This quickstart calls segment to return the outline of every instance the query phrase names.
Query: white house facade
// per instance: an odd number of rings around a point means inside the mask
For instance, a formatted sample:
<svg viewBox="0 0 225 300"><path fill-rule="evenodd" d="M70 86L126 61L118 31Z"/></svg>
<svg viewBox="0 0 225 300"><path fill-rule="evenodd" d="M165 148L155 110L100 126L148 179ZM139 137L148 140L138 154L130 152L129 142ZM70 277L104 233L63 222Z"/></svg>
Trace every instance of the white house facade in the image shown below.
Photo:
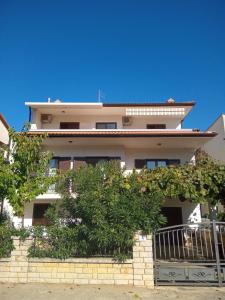
<svg viewBox="0 0 225 300"><path fill-rule="evenodd" d="M9 127L9 126L2 114L0 114L0 146L3 145L8 145L9 139L8 131Z"/></svg>
<svg viewBox="0 0 225 300"><path fill-rule="evenodd" d="M53 154L50 168L69 169L74 169L84 164L95 164L99 161L117 159L128 172L135 168L140 169L145 166L150 169L158 166L162 167L173 164L181 164L193 161L195 150L201 147L217 134L210 131L204 132L194 129L182 129L182 122L194 106L194 102L179 103L171 99L163 103L76 103L72 102L66 103L58 100L54 102L27 102L26 106L30 108L31 122L30 135L48 133L48 137L43 145L43 149L50 150ZM168 225L175 225L180 223L197 222L201 220L200 205L172 200L164 202L163 213L168 217ZM28 226L44 223L44 213L49 204L60 199L60 195L56 193L53 188L46 193L37 197L34 203L27 204L25 208L24 225Z"/></svg>
<svg viewBox="0 0 225 300"><path fill-rule="evenodd" d="M213 123L208 129L208 130L217 132L217 136L216 136L211 140L204 144L206 145L203 146L203 150L207 152L210 156L216 160L221 163L225 163L225 114L221 114Z"/></svg>

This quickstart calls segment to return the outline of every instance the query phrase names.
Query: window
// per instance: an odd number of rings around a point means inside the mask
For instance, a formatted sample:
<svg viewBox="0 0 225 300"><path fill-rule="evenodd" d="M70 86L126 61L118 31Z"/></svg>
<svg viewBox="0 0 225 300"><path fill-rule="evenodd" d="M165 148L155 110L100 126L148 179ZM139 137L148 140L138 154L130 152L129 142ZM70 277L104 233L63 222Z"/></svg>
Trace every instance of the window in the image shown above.
<svg viewBox="0 0 225 300"><path fill-rule="evenodd" d="M48 203L42 203L40 204L34 204L33 209L33 217L32 224L33 226L38 225L47 225L47 221L45 217L45 214L47 210L50 206L50 204Z"/></svg>
<svg viewBox="0 0 225 300"><path fill-rule="evenodd" d="M166 129L166 124L147 124L146 127L148 129Z"/></svg>
<svg viewBox="0 0 225 300"><path fill-rule="evenodd" d="M117 129L117 123L115 122L97 122L96 125L96 129Z"/></svg>
<svg viewBox="0 0 225 300"><path fill-rule="evenodd" d="M64 170L68 170L70 169L70 165L71 159L70 157L54 157L50 160L49 169L52 171L56 169Z"/></svg>
<svg viewBox="0 0 225 300"><path fill-rule="evenodd" d="M153 169L157 167L163 167L167 166L178 165L180 164L180 160L178 159L136 159L135 162L135 168L138 169L146 168L149 169Z"/></svg>
<svg viewBox="0 0 225 300"><path fill-rule="evenodd" d="M60 129L79 129L80 125L79 127L79 122L60 122Z"/></svg>
<svg viewBox="0 0 225 300"><path fill-rule="evenodd" d="M97 164L102 161L119 161L122 159L119 157L75 157L74 160L74 169L79 169L79 168L88 164L95 166Z"/></svg>

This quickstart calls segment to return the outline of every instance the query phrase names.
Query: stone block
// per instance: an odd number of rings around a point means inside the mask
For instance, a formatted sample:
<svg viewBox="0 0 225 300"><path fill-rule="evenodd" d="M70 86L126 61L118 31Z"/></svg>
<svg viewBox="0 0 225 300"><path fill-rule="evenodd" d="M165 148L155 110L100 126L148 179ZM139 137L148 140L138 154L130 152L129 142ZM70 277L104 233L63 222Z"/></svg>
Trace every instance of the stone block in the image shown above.
<svg viewBox="0 0 225 300"><path fill-rule="evenodd" d="M144 281L142 280L134 280L133 284L135 285L133 286L140 286L140 287L145 285Z"/></svg>
<svg viewBox="0 0 225 300"><path fill-rule="evenodd" d="M110 273L106 274L100 273L97 275L98 279L104 279L102 280L110 279L114 279L114 274L108 274Z"/></svg>
<svg viewBox="0 0 225 300"><path fill-rule="evenodd" d="M147 252L140 252L140 257L147 258L149 257L149 253Z"/></svg>
<svg viewBox="0 0 225 300"><path fill-rule="evenodd" d="M133 277L134 280L142 280L143 279L141 273L140 275L134 274Z"/></svg>
<svg viewBox="0 0 225 300"><path fill-rule="evenodd" d="M82 284L80 285L84 284L88 284L89 280L87 279L77 279L79 278L73 280L75 281L72 281L76 284Z"/></svg>
<svg viewBox="0 0 225 300"><path fill-rule="evenodd" d="M121 280L126 280L133 279L133 274L116 274L115 276L114 274L114 279Z"/></svg>
<svg viewBox="0 0 225 300"><path fill-rule="evenodd" d="M142 257L137 257L139 258L134 258L134 262L137 263L144 263L144 258Z"/></svg>
<svg viewBox="0 0 225 300"><path fill-rule="evenodd" d="M82 268L82 273L85 273L83 274L88 273L93 273L93 270L97 270L98 269L94 269L92 268L88 267L86 268Z"/></svg>
<svg viewBox="0 0 225 300"><path fill-rule="evenodd" d="M80 279L88 279L92 278L92 274L88 273L84 274L83 273L81 274L76 274L77 278Z"/></svg>
<svg viewBox="0 0 225 300"><path fill-rule="evenodd" d="M115 279L115 284L118 285L128 285L128 282L130 281L126 280L122 280L124 279L119 280Z"/></svg>
<svg viewBox="0 0 225 300"><path fill-rule="evenodd" d="M52 278L52 273L40 273L40 278L44 279L45 278Z"/></svg>
<svg viewBox="0 0 225 300"><path fill-rule="evenodd" d="M145 274L145 269L143 268L141 269L136 269L134 270L134 274Z"/></svg>
<svg viewBox="0 0 225 300"><path fill-rule="evenodd" d="M136 269L143 269L147 266L146 265L145 263L138 263L134 262L133 264L133 268Z"/></svg>

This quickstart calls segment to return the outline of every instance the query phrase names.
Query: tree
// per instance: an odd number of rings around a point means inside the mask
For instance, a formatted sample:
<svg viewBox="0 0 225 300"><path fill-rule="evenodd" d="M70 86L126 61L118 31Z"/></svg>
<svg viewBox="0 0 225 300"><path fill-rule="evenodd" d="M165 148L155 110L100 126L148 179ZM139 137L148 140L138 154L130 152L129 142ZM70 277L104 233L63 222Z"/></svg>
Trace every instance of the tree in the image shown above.
<svg viewBox="0 0 225 300"><path fill-rule="evenodd" d="M4 199L9 195L12 183L12 176L13 174L8 161L5 156L6 150L4 147L0 148L0 224L3 217L3 211Z"/></svg>
<svg viewBox="0 0 225 300"><path fill-rule="evenodd" d="M196 156L196 164L192 164L188 163L180 166L173 166L165 168L157 168L151 171L147 170L142 171L147 186L153 184L158 184L165 197L171 199L175 198L181 201L189 201L202 204L208 204L213 213L212 207L214 207L225 200L225 166L219 164L202 151L197 151Z"/></svg>
<svg viewBox="0 0 225 300"><path fill-rule="evenodd" d="M61 202L54 208L48 211L47 215L51 222L52 226L46 228L47 235L36 231L37 243L41 247L32 248L32 255L56 257L60 257L102 255L112 255L120 260L131 256L134 233L139 230L145 233L152 232L164 223L165 219L161 214L161 208L163 201L163 196L157 185L152 185L147 189L144 184L143 179L137 172L125 176L124 171L117 162L104 162L95 166L88 165L77 170L69 172L61 183L58 190L62 196ZM68 189L68 181L72 186L73 194Z"/></svg>
<svg viewBox="0 0 225 300"><path fill-rule="evenodd" d="M24 213L24 205L28 202L33 201L37 196L46 192L50 184L52 184L55 178L46 175L51 157L51 153L49 152L42 151L42 145L47 135L30 135L28 131L30 126L26 125L21 133L17 133L12 129L9 130L10 145L9 154L10 162L3 173L8 179L10 183L4 196L9 202L13 209L15 215L23 217Z"/></svg>

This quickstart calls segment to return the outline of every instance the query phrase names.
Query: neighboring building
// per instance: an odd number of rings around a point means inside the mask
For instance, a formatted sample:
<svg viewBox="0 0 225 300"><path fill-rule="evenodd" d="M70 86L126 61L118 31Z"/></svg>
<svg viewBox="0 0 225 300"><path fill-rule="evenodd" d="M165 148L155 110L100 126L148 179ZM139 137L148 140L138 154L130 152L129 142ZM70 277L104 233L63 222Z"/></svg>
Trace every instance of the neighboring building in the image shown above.
<svg viewBox="0 0 225 300"><path fill-rule="evenodd" d="M217 160L221 163L225 163L225 114L221 114L213 123L208 129L208 130L217 132L219 134L209 141L203 146L203 150L207 152L211 157Z"/></svg>
<svg viewBox="0 0 225 300"><path fill-rule="evenodd" d="M9 141L9 137L8 132L9 126L2 114L0 114L0 146L3 145L7 145Z"/></svg>
<svg viewBox="0 0 225 300"><path fill-rule="evenodd" d="M52 151L54 155L51 164L51 169L71 169L86 164L95 164L99 161L116 159L129 171L134 168L139 169L145 166L150 169L159 166L163 167L172 164L181 164L194 160L195 150L201 147L215 136L215 132L202 132L195 129L182 129L182 122L194 106L195 102L176 103L172 98L163 103L64 103L58 100L54 102L30 102L26 103L31 112L31 127L30 134L37 134L48 133L48 137L42 148ZM168 225L174 225L179 223L196 222L201 220L200 206L192 203L167 200L162 211L168 218ZM44 223L44 213L49 204L61 198L55 191L51 189L45 194L38 196L34 203L26 204L24 222L25 226Z"/></svg>

